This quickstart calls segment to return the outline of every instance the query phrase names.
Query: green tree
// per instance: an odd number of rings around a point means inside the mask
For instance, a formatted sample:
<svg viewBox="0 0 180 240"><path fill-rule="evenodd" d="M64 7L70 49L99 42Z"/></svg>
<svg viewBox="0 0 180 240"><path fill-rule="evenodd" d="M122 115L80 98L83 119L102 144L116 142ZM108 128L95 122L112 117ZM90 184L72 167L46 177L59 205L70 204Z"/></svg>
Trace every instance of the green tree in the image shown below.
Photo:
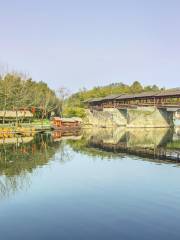
<svg viewBox="0 0 180 240"><path fill-rule="evenodd" d="M143 86L139 83L141 82L136 81L131 85L130 89L131 88L132 93L141 93L143 90Z"/></svg>

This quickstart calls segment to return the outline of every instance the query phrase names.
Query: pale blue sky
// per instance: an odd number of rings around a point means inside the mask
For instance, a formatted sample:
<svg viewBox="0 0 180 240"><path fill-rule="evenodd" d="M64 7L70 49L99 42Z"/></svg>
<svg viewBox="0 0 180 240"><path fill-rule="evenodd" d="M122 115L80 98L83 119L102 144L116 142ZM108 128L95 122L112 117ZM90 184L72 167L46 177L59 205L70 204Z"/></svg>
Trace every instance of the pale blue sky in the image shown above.
<svg viewBox="0 0 180 240"><path fill-rule="evenodd" d="M36 80L42 80L48 83L51 87L55 88L65 86L69 88L73 91L83 87L89 88L96 85L104 85L113 82L119 82L130 83L135 80L139 80L144 84L157 84L162 86L171 87L180 86L180 0L123 0L63 0L31 0L27 1L19 0L0 0L0 65L9 65L9 67L20 71L27 72Z"/></svg>

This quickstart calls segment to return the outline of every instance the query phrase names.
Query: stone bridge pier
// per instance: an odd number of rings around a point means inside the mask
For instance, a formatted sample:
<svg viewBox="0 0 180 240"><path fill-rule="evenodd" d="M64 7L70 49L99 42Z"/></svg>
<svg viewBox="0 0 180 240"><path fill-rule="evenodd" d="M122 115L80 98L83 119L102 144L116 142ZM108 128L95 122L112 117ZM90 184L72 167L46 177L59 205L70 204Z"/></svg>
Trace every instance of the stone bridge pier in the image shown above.
<svg viewBox="0 0 180 240"><path fill-rule="evenodd" d="M174 115L173 111L168 111L168 109L164 108L165 109L160 109L156 107L138 107L133 109L131 108L124 109L110 108L105 108L101 111L94 110L90 111L91 110L86 110L86 116L85 123L95 126L99 127L103 127L122 126L133 128L140 127L149 128L154 127L161 128L166 127L170 127L174 126L174 120L173 122Z"/></svg>

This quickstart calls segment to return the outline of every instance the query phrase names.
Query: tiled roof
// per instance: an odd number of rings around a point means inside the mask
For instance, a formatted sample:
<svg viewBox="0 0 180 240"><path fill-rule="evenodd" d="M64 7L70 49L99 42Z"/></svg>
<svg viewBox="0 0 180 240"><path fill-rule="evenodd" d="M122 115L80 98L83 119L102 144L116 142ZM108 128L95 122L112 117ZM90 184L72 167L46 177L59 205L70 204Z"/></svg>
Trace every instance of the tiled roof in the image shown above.
<svg viewBox="0 0 180 240"><path fill-rule="evenodd" d="M166 96L180 96L180 88L173 88L175 89L170 89L165 91L161 91L157 96L163 96L161 97Z"/></svg>
<svg viewBox="0 0 180 240"><path fill-rule="evenodd" d="M176 89L172 89L156 92L146 92L135 94L125 94L119 93L121 94L115 94L109 95L103 98L95 98L91 100L88 101L90 102L101 102L107 100L112 100L116 99L119 100L136 99L147 98L156 97L175 96L179 96L180 98L180 88L174 88Z"/></svg>
<svg viewBox="0 0 180 240"><path fill-rule="evenodd" d="M103 100L112 100L116 99L122 95L125 95L121 93L122 94L112 94L107 96L102 99Z"/></svg>

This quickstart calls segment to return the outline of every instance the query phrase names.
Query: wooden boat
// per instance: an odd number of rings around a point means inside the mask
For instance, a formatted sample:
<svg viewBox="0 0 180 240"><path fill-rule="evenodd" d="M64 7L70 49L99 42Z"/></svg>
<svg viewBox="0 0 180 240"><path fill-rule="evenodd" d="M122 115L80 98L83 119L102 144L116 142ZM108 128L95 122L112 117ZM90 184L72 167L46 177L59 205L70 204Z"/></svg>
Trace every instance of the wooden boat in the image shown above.
<svg viewBox="0 0 180 240"><path fill-rule="evenodd" d="M71 131L75 131L80 129L81 127L81 120L76 118L66 118L54 117L52 118L52 122L51 126L53 130Z"/></svg>

